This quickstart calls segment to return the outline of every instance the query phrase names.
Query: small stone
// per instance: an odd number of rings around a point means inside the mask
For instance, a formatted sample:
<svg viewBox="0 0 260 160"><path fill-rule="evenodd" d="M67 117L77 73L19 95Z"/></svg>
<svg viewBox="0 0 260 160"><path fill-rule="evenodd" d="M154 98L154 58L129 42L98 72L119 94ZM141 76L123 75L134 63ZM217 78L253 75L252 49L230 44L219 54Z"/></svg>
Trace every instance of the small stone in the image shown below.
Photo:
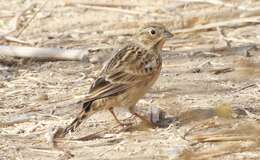
<svg viewBox="0 0 260 160"><path fill-rule="evenodd" d="M100 62L100 57L96 55L94 55L90 57L89 61L94 64L96 64Z"/></svg>
<svg viewBox="0 0 260 160"><path fill-rule="evenodd" d="M40 101L44 101L48 100L48 95L46 94L42 94L38 95L35 99L35 100Z"/></svg>
<svg viewBox="0 0 260 160"><path fill-rule="evenodd" d="M5 86L5 84L4 83L0 83L0 88L4 88Z"/></svg>

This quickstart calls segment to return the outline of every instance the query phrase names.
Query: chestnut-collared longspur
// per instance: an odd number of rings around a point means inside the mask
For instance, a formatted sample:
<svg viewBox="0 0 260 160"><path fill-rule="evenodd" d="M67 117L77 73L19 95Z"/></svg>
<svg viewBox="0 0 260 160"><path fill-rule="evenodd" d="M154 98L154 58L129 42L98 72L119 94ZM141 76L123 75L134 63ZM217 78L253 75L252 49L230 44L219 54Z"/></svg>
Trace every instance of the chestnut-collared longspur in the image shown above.
<svg viewBox="0 0 260 160"><path fill-rule="evenodd" d="M124 47L113 55L109 61L105 64L99 76L90 87L89 94L85 97L82 110L78 116L64 130L63 135L66 135L68 132L73 131L79 126L82 121L98 111L106 109L110 111L115 119L120 124L122 124L115 115L113 108L121 106L128 108L130 112L143 120L147 119L135 112L135 106L138 101L156 81L160 73L162 64L161 51L165 41L173 36L163 25L155 23L150 23L141 28L135 35L132 41L130 42Z"/></svg>

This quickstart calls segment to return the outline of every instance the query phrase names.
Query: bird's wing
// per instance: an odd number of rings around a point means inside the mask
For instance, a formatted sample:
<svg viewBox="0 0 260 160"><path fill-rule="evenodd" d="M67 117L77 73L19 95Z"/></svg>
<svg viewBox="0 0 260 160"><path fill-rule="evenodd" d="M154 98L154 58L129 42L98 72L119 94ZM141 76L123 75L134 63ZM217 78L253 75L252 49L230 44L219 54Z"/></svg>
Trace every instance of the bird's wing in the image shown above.
<svg viewBox="0 0 260 160"><path fill-rule="evenodd" d="M116 95L120 94L124 92L128 89L134 86L140 82L148 82L151 77L153 76L153 72L157 71L157 65L152 63L156 63L154 57L148 56L147 51L140 48L141 47L129 45L124 48L115 54L106 65L103 69L100 75L92 85L89 92L89 96L93 99L98 99L102 98Z"/></svg>

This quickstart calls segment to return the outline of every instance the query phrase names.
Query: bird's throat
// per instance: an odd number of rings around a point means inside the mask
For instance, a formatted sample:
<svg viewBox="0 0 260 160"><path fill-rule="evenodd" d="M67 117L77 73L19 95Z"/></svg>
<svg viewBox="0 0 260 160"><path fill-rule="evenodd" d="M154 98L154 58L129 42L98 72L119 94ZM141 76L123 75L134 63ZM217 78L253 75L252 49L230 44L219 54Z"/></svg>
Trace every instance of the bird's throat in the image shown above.
<svg viewBox="0 0 260 160"><path fill-rule="evenodd" d="M165 39L161 40L158 42L156 47L161 50L162 49L164 44L165 44L165 40L163 40Z"/></svg>

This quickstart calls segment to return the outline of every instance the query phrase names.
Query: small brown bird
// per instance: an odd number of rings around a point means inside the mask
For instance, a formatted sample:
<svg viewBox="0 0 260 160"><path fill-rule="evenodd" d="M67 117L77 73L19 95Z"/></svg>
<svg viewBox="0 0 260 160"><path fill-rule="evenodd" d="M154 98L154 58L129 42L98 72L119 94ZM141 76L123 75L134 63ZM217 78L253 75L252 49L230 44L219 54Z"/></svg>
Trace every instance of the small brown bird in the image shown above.
<svg viewBox="0 0 260 160"><path fill-rule="evenodd" d="M139 30L134 37L134 41L130 43L116 53L106 64L103 68L99 76L91 86L89 92L84 101L82 110L78 116L72 121L72 123L65 128L63 135L73 131L80 125L83 119L87 118L96 112L101 110L108 109L119 124L125 125L119 121L112 108L122 106L127 107L132 114L135 115L141 119L147 121L147 119L135 112L135 106L138 101L156 81L160 73L162 64L161 51L165 41L173 36L162 24L152 23L146 25Z"/></svg>

